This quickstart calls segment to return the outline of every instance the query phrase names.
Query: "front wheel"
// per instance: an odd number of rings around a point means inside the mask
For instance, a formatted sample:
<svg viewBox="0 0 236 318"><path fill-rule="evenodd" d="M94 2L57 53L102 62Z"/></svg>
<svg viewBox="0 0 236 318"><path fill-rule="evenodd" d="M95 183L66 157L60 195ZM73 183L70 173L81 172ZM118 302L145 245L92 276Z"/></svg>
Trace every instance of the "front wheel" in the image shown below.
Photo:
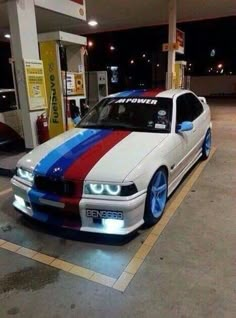
<svg viewBox="0 0 236 318"><path fill-rule="evenodd" d="M209 156L211 151L212 142L212 138L211 129L208 129L208 130L205 137L202 148L202 159L204 160L208 159Z"/></svg>
<svg viewBox="0 0 236 318"><path fill-rule="evenodd" d="M164 168L159 168L153 177L149 185L148 190L146 202L146 204L144 216L145 225L149 227L157 223L158 221L162 216L164 212L165 207L167 198L168 186L168 179L166 171Z"/></svg>

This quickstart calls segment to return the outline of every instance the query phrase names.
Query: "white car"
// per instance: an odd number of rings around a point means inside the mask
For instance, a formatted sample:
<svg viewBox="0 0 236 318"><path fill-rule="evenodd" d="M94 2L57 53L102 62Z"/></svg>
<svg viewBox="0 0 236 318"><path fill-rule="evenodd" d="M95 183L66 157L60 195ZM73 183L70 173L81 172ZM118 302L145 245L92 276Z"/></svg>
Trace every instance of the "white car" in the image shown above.
<svg viewBox="0 0 236 318"><path fill-rule="evenodd" d="M12 184L15 196L14 206L19 211L31 217L40 221L66 228L89 232L125 235L139 228L144 223L149 226L156 223L163 214L167 198L176 188L185 174L201 156L204 160L209 156L211 145L211 125L210 110L204 98L198 98L192 91L182 90L171 90L165 91L155 90L129 91L109 96L93 107L77 127L53 139L38 147L20 160L17 165L17 173L12 180Z"/></svg>

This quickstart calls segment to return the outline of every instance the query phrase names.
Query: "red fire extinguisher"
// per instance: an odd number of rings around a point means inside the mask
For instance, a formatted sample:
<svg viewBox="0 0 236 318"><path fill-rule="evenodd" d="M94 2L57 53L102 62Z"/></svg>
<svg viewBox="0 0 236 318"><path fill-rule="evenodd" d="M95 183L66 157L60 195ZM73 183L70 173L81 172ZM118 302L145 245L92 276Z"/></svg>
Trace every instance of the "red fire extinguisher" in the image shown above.
<svg viewBox="0 0 236 318"><path fill-rule="evenodd" d="M37 129L38 143L41 144L49 140L49 135L48 122L47 118L46 113L42 113L41 115L37 117L36 125Z"/></svg>

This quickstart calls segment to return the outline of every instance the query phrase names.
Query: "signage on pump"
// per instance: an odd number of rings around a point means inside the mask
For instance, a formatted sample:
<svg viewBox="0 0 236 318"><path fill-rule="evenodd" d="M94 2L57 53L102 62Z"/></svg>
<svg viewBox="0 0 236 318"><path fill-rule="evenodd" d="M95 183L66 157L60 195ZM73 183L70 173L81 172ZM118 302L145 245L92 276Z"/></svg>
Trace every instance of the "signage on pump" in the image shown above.
<svg viewBox="0 0 236 318"><path fill-rule="evenodd" d="M182 54L184 54L185 46L185 33L179 29L177 29L176 32L176 42L178 47L177 48L176 52Z"/></svg>

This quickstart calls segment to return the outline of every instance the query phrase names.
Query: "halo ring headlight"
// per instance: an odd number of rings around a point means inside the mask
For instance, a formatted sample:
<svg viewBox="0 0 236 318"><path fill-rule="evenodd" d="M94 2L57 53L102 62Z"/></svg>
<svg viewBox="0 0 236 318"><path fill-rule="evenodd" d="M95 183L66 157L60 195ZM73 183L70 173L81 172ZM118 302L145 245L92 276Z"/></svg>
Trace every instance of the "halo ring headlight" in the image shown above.
<svg viewBox="0 0 236 318"><path fill-rule="evenodd" d="M90 184L90 188L92 192L93 193L97 195L102 195L104 192L104 185L102 184Z"/></svg>
<svg viewBox="0 0 236 318"><path fill-rule="evenodd" d="M133 195L138 192L137 187L132 183L133 184L123 185L107 183L89 183L89 182L85 184L84 189L84 194L95 195L109 196L118 197L124 197Z"/></svg>
<svg viewBox="0 0 236 318"><path fill-rule="evenodd" d="M105 188L109 195L118 196L120 194L121 190L121 186L119 185L105 185Z"/></svg>
<svg viewBox="0 0 236 318"><path fill-rule="evenodd" d="M33 173L26 170L22 168L18 168L17 170L17 174L16 172L17 176L18 176L23 179L32 183L33 183L34 179L34 177Z"/></svg>

